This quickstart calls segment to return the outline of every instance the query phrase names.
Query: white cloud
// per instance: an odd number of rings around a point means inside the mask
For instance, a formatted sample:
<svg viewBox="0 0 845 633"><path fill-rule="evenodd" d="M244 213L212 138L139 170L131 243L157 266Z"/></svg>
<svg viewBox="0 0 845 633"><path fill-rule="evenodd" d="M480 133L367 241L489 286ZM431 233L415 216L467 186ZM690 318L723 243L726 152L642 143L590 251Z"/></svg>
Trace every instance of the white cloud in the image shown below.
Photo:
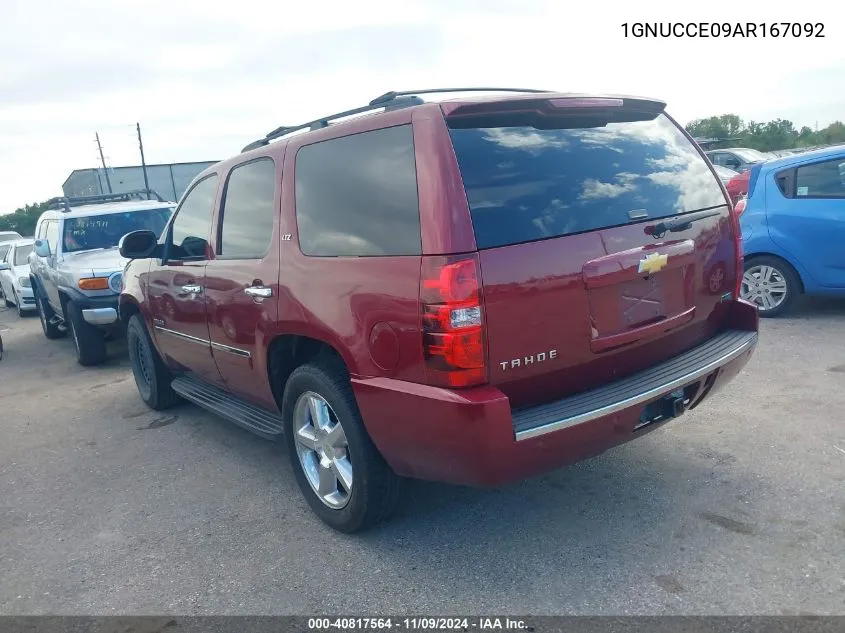
<svg viewBox="0 0 845 633"><path fill-rule="evenodd" d="M617 183L607 183L592 179L586 179L583 184L583 190L579 196L579 200L585 201L590 200L614 198L618 197L626 193L636 190L636 186L633 182Z"/></svg>
<svg viewBox="0 0 845 633"><path fill-rule="evenodd" d="M138 161L134 122L142 123L148 162L223 159L276 126L359 105L389 89L455 85L509 85L577 91L639 94L666 99L669 112L683 123L700 116L734 111L745 119L791 118L797 125L825 125L844 111L845 49L838 45L836 3L741 2L726 11L675 2L611 2L598 5L563 3L553 0L385 0L301 2L194 0L76 1L49 5L6 0L0 32L0 213L56 194L72 169L97 165L94 133L98 130L111 165L132 164ZM826 23L825 39L625 39L622 22L699 21L810 21Z"/></svg>

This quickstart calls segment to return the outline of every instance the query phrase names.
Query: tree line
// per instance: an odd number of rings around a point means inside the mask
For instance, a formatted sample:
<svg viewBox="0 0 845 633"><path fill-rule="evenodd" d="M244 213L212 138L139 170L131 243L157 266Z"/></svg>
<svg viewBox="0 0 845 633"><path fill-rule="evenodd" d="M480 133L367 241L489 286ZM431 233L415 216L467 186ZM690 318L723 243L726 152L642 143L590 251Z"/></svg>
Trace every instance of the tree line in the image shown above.
<svg viewBox="0 0 845 633"><path fill-rule="evenodd" d="M47 201L39 203L28 204L15 210L13 213L0 215L0 231L15 231L25 237L30 237L34 235L35 227L38 219L41 214L49 208Z"/></svg>
<svg viewBox="0 0 845 633"><path fill-rule="evenodd" d="M765 123L752 121L746 123L738 116L733 113L691 121L685 128L695 138L730 138L735 140L725 141L724 145L748 147L763 151L769 151L845 143L845 125L839 120L822 129L815 131L805 125L797 131L792 122L779 118ZM0 215L0 231L15 231L24 236L32 236L39 215L49 207L46 202L24 205L10 214Z"/></svg>
<svg viewBox="0 0 845 633"><path fill-rule="evenodd" d="M691 121L685 128L695 138L729 138L734 139L723 143L725 146L753 148L762 151L793 149L845 143L845 125L839 120L816 132L806 125L797 130L791 121L779 118L765 123L752 121L746 123L738 116L733 113Z"/></svg>

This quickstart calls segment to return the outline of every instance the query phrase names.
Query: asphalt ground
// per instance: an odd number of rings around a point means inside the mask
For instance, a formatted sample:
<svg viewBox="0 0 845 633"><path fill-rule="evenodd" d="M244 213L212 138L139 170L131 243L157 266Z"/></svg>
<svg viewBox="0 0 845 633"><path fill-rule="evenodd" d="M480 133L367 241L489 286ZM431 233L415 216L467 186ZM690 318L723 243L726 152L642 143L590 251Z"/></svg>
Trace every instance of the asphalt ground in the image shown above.
<svg viewBox="0 0 845 633"><path fill-rule="evenodd" d="M845 614L845 301L817 300L807 301L790 317L762 322L759 348L742 375L705 405L645 437L570 468L498 490L476 490L414 481L407 489L398 515L390 522L363 535L342 536L316 520L301 497L283 447L260 439L187 403L164 413L149 411L138 397L123 344L112 344L107 365L86 369L76 365L69 340L47 341L36 317L21 319L11 310L0 311L0 330L6 346L0 376L0 614L466 614Z"/></svg>

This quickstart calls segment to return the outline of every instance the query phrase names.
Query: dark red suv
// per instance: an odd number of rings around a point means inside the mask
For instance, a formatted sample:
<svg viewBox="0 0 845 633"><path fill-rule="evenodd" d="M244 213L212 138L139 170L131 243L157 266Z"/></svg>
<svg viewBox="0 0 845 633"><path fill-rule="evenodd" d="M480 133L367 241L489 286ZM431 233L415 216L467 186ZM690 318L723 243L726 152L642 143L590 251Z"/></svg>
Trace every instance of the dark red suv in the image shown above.
<svg viewBox="0 0 845 633"><path fill-rule="evenodd" d="M298 483L313 510L329 525L351 533L391 514L403 477L491 487L587 458L643 434L696 405L740 372L757 344L758 310L738 298L742 267L740 235L723 186L696 145L655 100L492 89L482 96L465 89L387 93L361 108L275 131L196 177L159 240L150 232L129 233L121 241L121 253L134 260L127 266L119 314L126 325L132 368L142 399L155 410L172 405L180 396L268 438L285 438ZM418 94L461 92L456 100L424 102Z"/></svg>

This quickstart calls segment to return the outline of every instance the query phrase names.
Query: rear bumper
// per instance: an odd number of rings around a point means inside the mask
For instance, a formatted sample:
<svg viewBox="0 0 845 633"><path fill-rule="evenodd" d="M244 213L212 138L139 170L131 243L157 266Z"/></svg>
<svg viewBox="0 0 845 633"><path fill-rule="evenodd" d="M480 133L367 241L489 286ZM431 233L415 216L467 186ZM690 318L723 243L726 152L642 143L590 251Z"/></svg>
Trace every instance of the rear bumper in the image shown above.
<svg viewBox="0 0 845 633"><path fill-rule="evenodd" d="M528 409L512 411L507 397L493 386L455 391L383 378L353 379L353 387L369 434L389 465L402 476L473 486L496 486L545 472L600 454L608 449L646 434L666 422L666 418L644 426L641 417L645 407L682 388L687 398L686 409L694 408L737 375L749 360L757 344L757 308L737 301L733 328L683 354L633 376L569 398Z"/></svg>

